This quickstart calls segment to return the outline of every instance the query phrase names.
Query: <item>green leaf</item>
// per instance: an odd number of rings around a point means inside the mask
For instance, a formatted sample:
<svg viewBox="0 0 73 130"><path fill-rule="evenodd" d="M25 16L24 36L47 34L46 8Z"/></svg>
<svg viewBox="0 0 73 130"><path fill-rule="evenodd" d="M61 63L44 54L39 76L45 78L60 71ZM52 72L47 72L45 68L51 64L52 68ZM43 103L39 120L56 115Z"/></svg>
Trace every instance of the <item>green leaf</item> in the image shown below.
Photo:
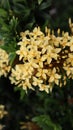
<svg viewBox="0 0 73 130"><path fill-rule="evenodd" d="M53 123L54 122L50 119L49 115L39 115L41 116L34 117L32 120L32 121L37 123L42 129L43 130L62 130L60 125Z"/></svg>
<svg viewBox="0 0 73 130"><path fill-rule="evenodd" d="M35 24L35 20L33 16L32 19L29 23L26 24L25 29L30 29L28 30L32 29L33 25Z"/></svg>
<svg viewBox="0 0 73 130"><path fill-rule="evenodd" d="M4 22L1 29L3 29L1 30L7 33L8 31L9 33L9 26L6 24Z"/></svg>
<svg viewBox="0 0 73 130"><path fill-rule="evenodd" d="M32 22L30 23L28 23L25 27L25 29L31 29L32 28L34 23Z"/></svg>
<svg viewBox="0 0 73 130"><path fill-rule="evenodd" d="M41 4L43 0L38 0L38 4L40 5Z"/></svg>
<svg viewBox="0 0 73 130"><path fill-rule="evenodd" d="M6 52L10 53L14 53L16 51L13 44L6 45L6 44L2 46L0 46L0 47L6 51Z"/></svg>
<svg viewBox="0 0 73 130"><path fill-rule="evenodd" d="M30 13L31 10L29 8L25 8L22 12L23 14L23 18L25 18L25 19L29 17Z"/></svg>
<svg viewBox="0 0 73 130"><path fill-rule="evenodd" d="M37 116L32 119L32 121L37 122L44 122L46 120L50 121L50 117L46 115L39 115L41 116Z"/></svg>
<svg viewBox="0 0 73 130"><path fill-rule="evenodd" d="M26 7L23 5L25 4L17 3L16 3L14 7L13 5L13 8L14 12L18 12L21 13L23 9L24 10Z"/></svg>
<svg viewBox="0 0 73 130"><path fill-rule="evenodd" d="M10 23L11 27L15 28L15 30L18 23L18 18L15 18L14 15L10 21Z"/></svg>
<svg viewBox="0 0 73 130"><path fill-rule="evenodd" d="M42 17L46 20L48 21L50 19L50 15L49 14L44 12L44 11L41 12L44 14L41 14L41 18ZM46 22L46 21L45 20L45 22Z"/></svg>
<svg viewBox="0 0 73 130"><path fill-rule="evenodd" d="M2 17L6 18L7 17L7 13L4 9L0 8L0 17Z"/></svg>
<svg viewBox="0 0 73 130"><path fill-rule="evenodd" d="M15 86L14 89L15 93L17 91L21 91L21 88L17 86Z"/></svg>
<svg viewBox="0 0 73 130"><path fill-rule="evenodd" d="M11 67L16 57L16 53L14 52L13 52L9 54L9 59Z"/></svg>
<svg viewBox="0 0 73 130"><path fill-rule="evenodd" d="M13 0L13 3L20 2L24 2L24 0Z"/></svg>
<svg viewBox="0 0 73 130"><path fill-rule="evenodd" d="M14 89L15 93L16 91L20 91L20 100L23 100L26 94L25 90L22 89L22 87L15 86Z"/></svg>
<svg viewBox="0 0 73 130"><path fill-rule="evenodd" d="M48 6L49 8L51 4L51 0L50 0L46 2L44 2L41 4L40 5L39 9L42 10L44 10L48 8Z"/></svg>
<svg viewBox="0 0 73 130"><path fill-rule="evenodd" d="M8 10L10 9L10 5L9 0L1 0L0 4L2 5L0 6Z"/></svg>
<svg viewBox="0 0 73 130"><path fill-rule="evenodd" d="M20 96L20 100L22 100L23 99L25 95L25 91L22 89L21 88Z"/></svg>

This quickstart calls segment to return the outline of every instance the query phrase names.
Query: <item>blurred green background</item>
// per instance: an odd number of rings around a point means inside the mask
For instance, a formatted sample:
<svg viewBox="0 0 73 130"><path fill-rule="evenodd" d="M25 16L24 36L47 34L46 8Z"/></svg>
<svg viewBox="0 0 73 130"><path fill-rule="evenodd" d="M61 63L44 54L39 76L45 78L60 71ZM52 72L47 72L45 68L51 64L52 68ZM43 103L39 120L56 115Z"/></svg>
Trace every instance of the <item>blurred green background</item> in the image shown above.
<svg viewBox="0 0 73 130"><path fill-rule="evenodd" d="M20 130L20 122L27 122L32 121L32 117L33 119L40 127L41 125L42 130L73 130L73 80L70 80L67 85L61 88L57 87L56 85L52 92L53 93L48 94L44 92L38 92L28 91L27 95L23 90L15 90L14 86L12 85L11 84L8 78L1 77L0 80L0 104L4 104L5 105L5 109L8 111L8 115L6 116L1 120L0 119L0 124L4 124L6 126L2 129L5 130ZM36 26L40 26L43 32L45 28L45 26L50 27L50 28L55 30L55 31L59 28L65 31L69 31L68 18L69 20L70 16L73 21L73 0L0 0L0 41L3 41L5 45L4 48L7 52L11 52L12 56L11 61L14 60L14 53L17 48L17 43L20 39L20 32L24 31L27 29L31 30ZM30 130L27 126L27 128L23 130ZM41 119L40 115L44 115ZM39 129L35 129L33 130L37 130ZM43 117L44 121L42 119Z"/></svg>

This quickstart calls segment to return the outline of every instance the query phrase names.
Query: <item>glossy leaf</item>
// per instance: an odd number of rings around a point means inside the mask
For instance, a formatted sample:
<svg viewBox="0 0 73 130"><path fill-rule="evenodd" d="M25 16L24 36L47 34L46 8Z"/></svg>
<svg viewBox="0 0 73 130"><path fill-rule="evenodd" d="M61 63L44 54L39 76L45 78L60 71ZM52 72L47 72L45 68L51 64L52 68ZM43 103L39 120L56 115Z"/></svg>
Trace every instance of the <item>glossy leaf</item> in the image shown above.
<svg viewBox="0 0 73 130"><path fill-rule="evenodd" d="M7 13L4 9L0 8L0 17L4 17L3 18L7 17Z"/></svg>
<svg viewBox="0 0 73 130"><path fill-rule="evenodd" d="M12 66L16 57L16 53L14 52L13 52L9 54L9 61L11 66Z"/></svg>
<svg viewBox="0 0 73 130"><path fill-rule="evenodd" d="M62 130L60 125L56 124L53 123L49 116L45 115L42 115L35 117L31 120L37 123L40 127L41 128L43 129L41 130Z"/></svg>
<svg viewBox="0 0 73 130"><path fill-rule="evenodd" d="M44 10L48 8L48 6L49 8L51 4L51 0L50 0L46 2L44 2L42 3L39 8L41 9L39 10Z"/></svg>
<svg viewBox="0 0 73 130"><path fill-rule="evenodd" d="M41 4L43 0L38 0L38 4L40 5Z"/></svg>

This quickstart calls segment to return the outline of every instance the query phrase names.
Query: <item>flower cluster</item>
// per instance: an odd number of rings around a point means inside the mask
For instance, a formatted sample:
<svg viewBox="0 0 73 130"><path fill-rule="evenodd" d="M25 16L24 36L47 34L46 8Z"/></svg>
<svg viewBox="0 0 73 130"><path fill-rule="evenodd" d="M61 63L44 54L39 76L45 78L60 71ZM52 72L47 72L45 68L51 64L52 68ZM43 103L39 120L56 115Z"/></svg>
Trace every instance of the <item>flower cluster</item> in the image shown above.
<svg viewBox="0 0 73 130"><path fill-rule="evenodd" d="M6 77L9 71L10 71L9 60L9 56L6 51L0 48L0 76L4 75Z"/></svg>
<svg viewBox="0 0 73 130"><path fill-rule="evenodd" d="M61 86L66 84L66 79L69 78L73 78L73 36L71 36L67 33L69 32L63 33L61 36L59 33L60 30L58 30L58 36L57 36L52 33L51 33L50 29L46 28L44 34L41 30L40 27L35 27L31 33L29 30L21 33L21 40L18 44L19 46L19 50L16 51L16 53L19 57L19 61L21 61L21 63L15 65L15 68L13 68L11 74L10 78L11 82L27 91L28 88L33 90L37 88L38 87L40 91L46 91L47 93L52 90L52 89L54 85L55 84L61 87Z"/></svg>

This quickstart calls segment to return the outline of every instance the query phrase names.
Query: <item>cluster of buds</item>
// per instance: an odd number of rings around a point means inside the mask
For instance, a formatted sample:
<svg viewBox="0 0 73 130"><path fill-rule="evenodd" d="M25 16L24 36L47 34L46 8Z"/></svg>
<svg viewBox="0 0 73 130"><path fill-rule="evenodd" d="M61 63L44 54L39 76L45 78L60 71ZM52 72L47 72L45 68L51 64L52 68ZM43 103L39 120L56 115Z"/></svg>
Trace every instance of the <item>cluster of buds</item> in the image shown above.
<svg viewBox="0 0 73 130"><path fill-rule="evenodd" d="M12 84L18 85L18 87L22 87L26 92L28 88L34 90L38 87L40 91L46 91L47 93L52 90L52 89L55 84L61 87L61 86L66 85L67 79L73 78L73 36L70 36L68 32L64 33L61 36L58 29L58 33L59 35L57 36L52 33L51 33L50 29L46 28L44 34L41 30L40 27L35 27L32 32L28 30L26 31L21 33L21 40L22 41L18 42L19 48L20 49L16 51L16 53L19 57L19 64L16 64L14 68L12 68L10 79Z"/></svg>

